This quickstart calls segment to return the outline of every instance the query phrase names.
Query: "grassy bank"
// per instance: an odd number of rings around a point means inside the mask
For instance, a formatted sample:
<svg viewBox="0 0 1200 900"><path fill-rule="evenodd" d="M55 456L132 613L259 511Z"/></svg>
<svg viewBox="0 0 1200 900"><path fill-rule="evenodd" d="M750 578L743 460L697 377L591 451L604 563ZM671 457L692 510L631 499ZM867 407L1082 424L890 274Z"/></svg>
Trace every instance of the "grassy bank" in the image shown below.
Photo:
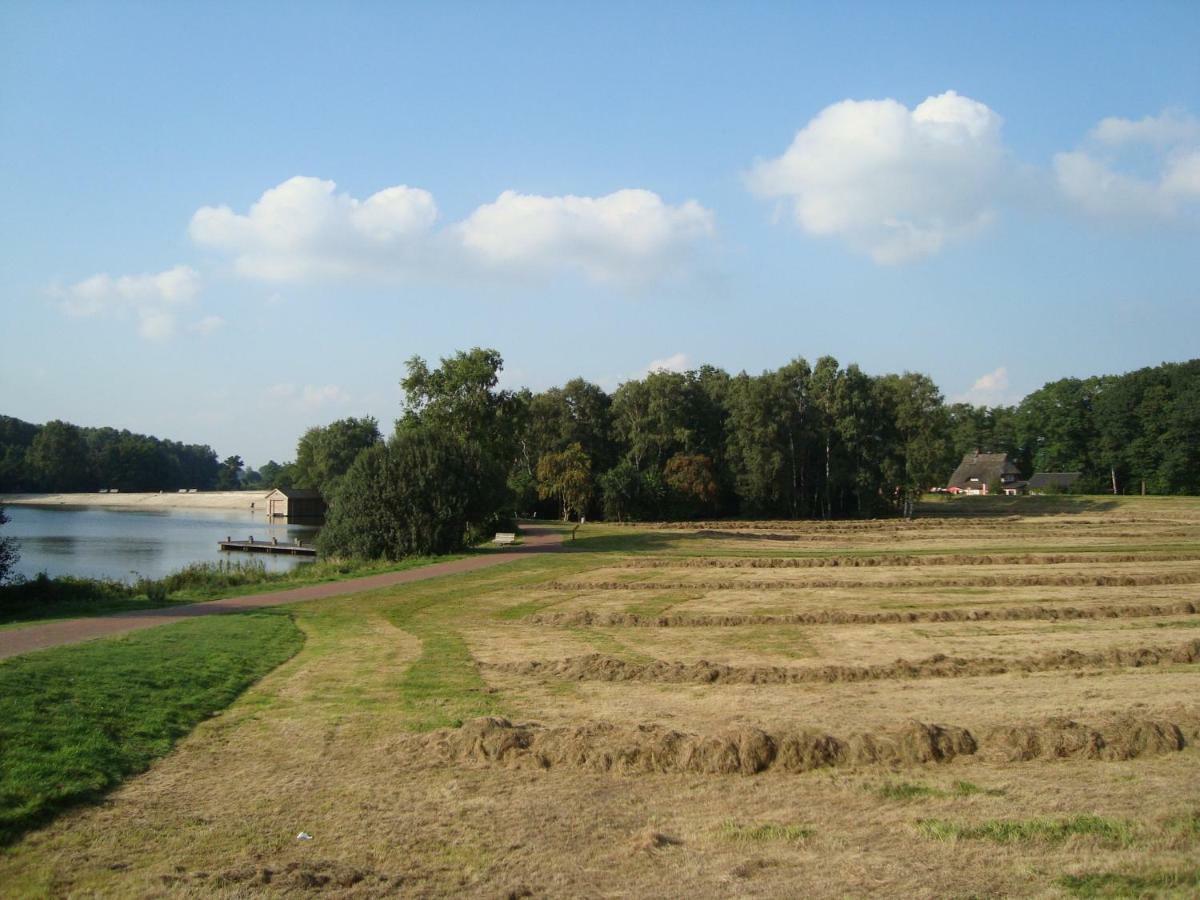
<svg viewBox="0 0 1200 900"><path fill-rule="evenodd" d="M210 617L129 637L49 650L0 662L0 846L67 807L97 797L127 777L145 769L202 720L227 706L248 686L298 651L304 638L287 613L272 611L232 616Z"/></svg>
<svg viewBox="0 0 1200 900"><path fill-rule="evenodd" d="M261 561L196 563L161 579L144 579L131 583L114 580L65 577L49 578L43 576L0 587L0 626L54 619L132 612L175 605L286 589L408 569L461 558L462 554L442 557L416 557L400 561L329 560L305 564L286 572L268 572Z"/></svg>

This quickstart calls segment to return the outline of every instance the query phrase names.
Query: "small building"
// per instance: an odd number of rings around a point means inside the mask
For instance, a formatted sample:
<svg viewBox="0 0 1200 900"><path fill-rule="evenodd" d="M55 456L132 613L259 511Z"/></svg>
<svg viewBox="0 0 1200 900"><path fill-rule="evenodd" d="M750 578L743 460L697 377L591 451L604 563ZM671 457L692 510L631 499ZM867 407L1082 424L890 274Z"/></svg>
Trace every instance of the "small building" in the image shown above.
<svg viewBox="0 0 1200 900"><path fill-rule="evenodd" d="M270 519L282 518L288 521L300 520L313 521L324 519L326 510L326 504L320 493L314 490L291 488L276 488L266 495L267 514Z"/></svg>
<svg viewBox="0 0 1200 900"><path fill-rule="evenodd" d="M1023 485L1018 468L1004 453L981 453L977 451L965 455L950 478L947 490L951 494L985 495L997 487L1002 494L1019 493Z"/></svg>
<svg viewBox="0 0 1200 900"><path fill-rule="evenodd" d="M1030 493L1067 493L1081 476L1081 472L1045 472L1032 475L1028 483L1028 489Z"/></svg>

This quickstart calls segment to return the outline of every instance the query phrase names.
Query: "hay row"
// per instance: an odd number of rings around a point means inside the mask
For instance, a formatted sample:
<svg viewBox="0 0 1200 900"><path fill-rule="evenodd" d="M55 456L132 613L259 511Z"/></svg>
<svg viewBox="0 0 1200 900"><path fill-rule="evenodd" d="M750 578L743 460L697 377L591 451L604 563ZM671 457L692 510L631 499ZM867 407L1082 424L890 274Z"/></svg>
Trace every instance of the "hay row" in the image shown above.
<svg viewBox="0 0 1200 900"><path fill-rule="evenodd" d="M746 557L633 557L622 561L613 568L644 569L674 569L679 568L778 569L910 567L966 566L992 565L997 566L1087 564L1105 563L1184 562L1200 561L1200 552L1095 553L1081 552L1071 554L958 554L914 556Z"/></svg>
<svg viewBox="0 0 1200 900"><path fill-rule="evenodd" d="M724 627L766 625L865 625L952 622L969 622L1138 618L1197 614L1200 610L1196 603L1184 601L1171 604L1105 605L1090 607L1054 607L1041 605L994 609L951 609L875 612L867 613L827 610L790 614L703 614L673 613L658 615L645 615L623 612L602 613L589 610L533 614L521 621L529 624L559 627Z"/></svg>
<svg viewBox="0 0 1200 900"><path fill-rule="evenodd" d="M609 522L607 526L672 531L693 531L699 529L727 531L759 531L766 530L819 533L911 532L918 530L967 530L994 531L998 525L1024 526L1039 529L1044 528L1065 529L1149 526L1184 527L1198 523L1196 517L1082 516L1075 515L1053 516L1024 516L1016 514L980 516L922 516L914 519L886 518L851 520L844 519L828 521L807 519L715 520L701 520L666 522Z"/></svg>
<svg viewBox="0 0 1200 900"><path fill-rule="evenodd" d="M401 737L391 749L400 758L420 764L471 764L514 768L578 770L631 775L665 773L754 775L768 770L797 773L834 766L905 765L948 762L960 756L975 756L991 761L1009 763L1045 759L1127 760L1179 751L1200 737L1200 716L1194 711L1179 711L1170 717L1123 717L1097 727L1065 719L1047 719L1035 724L991 727L976 735L963 727L911 721L897 727L839 737L808 728L770 733L754 727L733 727L712 735L689 734L655 724L625 726L602 722L549 728L535 723L518 724L496 717L474 719L455 729Z"/></svg>
<svg viewBox="0 0 1200 900"><path fill-rule="evenodd" d="M821 589L880 589L978 587L1051 587L1055 586L1128 587L1200 584L1200 570L1164 573L1091 575L1083 573L1070 574L1000 574L957 577L932 577L920 579L874 580L857 580L849 579L761 580L743 579L716 581L637 581L628 582L608 581L551 581L540 587L545 590L576 593L590 591L698 591L747 590L762 591Z"/></svg>
<svg viewBox="0 0 1200 900"><path fill-rule="evenodd" d="M894 533L877 532L872 534L824 532L819 533L764 531L755 532L720 529L704 529L687 533L692 537L731 541L796 542L827 543L846 540L851 537L858 542L872 542L893 541L899 538L919 538L923 533L916 530L898 530ZM1015 530L977 529L977 533L993 541L1027 539L1033 537L1044 539L1060 531L1068 535L1096 538L1146 541L1150 539L1181 538L1196 540L1197 528L1145 529L1134 531L1117 531L1099 530L1087 535L1087 529L1039 524L1026 529ZM938 535L938 537L973 537L976 532L968 528L957 528L952 535Z"/></svg>
<svg viewBox="0 0 1200 900"><path fill-rule="evenodd" d="M916 661L899 659L892 663L871 665L777 666L737 666L701 660L693 663L657 660L641 664L602 654L591 654L563 659L484 664L485 668L509 674L580 681L698 684L804 684L928 678L949 678L1096 668L1124 668L1200 662L1200 638L1172 647L1155 646L1087 652L1071 650L1053 651L1025 658L978 657L954 657L938 654Z"/></svg>

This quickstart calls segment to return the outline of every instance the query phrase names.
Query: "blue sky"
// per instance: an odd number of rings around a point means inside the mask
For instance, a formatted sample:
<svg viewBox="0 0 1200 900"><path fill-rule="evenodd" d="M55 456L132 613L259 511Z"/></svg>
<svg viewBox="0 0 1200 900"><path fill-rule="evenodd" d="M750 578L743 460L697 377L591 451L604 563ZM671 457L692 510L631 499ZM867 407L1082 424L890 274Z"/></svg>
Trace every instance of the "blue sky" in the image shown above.
<svg viewBox="0 0 1200 900"><path fill-rule="evenodd" d="M5 3L0 10L0 411L29 420L108 424L211 445L255 463L290 457L302 429L350 414L395 418L404 359L488 344L506 356L506 384L544 388L580 374L610 389L650 367L710 364L752 372L827 353L872 372L924 370L953 398L1007 403L1057 377L1113 372L1200 355L1200 13L1197 3L923 4L289 4Z"/></svg>

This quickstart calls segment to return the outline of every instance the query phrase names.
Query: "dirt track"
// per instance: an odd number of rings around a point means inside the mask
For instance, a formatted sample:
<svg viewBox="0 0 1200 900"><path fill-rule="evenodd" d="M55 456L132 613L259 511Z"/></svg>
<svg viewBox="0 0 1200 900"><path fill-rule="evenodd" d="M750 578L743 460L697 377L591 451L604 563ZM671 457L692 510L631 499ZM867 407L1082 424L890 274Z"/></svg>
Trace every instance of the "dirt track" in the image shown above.
<svg viewBox="0 0 1200 900"><path fill-rule="evenodd" d="M414 569L267 593L108 616L67 619L0 631L0 659L61 645L121 634L179 622L199 616L228 613L344 595L473 571L517 560L531 553L557 550L561 545L560 535L550 529L534 527L523 529L523 544L515 548Z"/></svg>

